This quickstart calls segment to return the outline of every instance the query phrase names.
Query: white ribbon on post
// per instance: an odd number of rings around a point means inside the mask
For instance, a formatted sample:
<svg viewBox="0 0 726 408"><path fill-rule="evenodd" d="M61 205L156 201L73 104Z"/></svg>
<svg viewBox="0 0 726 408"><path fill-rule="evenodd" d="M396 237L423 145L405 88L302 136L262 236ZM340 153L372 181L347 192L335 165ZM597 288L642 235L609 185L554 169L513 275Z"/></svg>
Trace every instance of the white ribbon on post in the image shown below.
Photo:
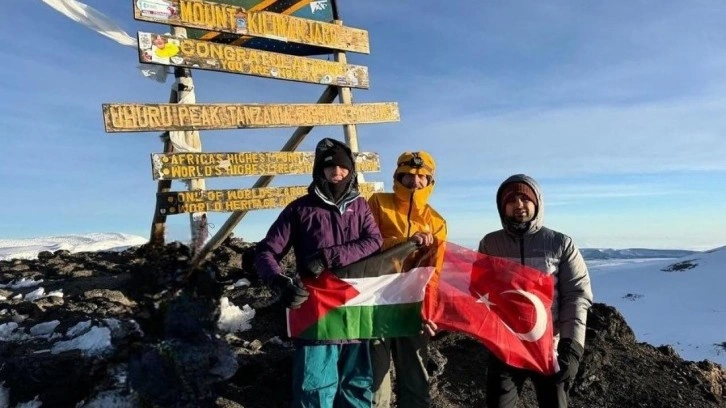
<svg viewBox="0 0 726 408"><path fill-rule="evenodd" d="M112 20L103 14L91 7L76 0L41 0L46 4L67 17L122 45L137 48L137 40L129 35L118 25ZM138 67L144 76L151 78L162 83L166 82L167 72L167 67L148 64L141 64Z"/></svg>

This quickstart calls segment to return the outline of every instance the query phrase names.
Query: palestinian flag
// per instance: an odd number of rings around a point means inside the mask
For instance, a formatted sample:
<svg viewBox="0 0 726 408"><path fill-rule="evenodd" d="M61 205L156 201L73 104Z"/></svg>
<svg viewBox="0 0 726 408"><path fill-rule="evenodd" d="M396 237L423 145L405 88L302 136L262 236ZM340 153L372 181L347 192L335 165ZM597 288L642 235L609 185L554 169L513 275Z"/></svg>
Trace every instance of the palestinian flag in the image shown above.
<svg viewBox="0 0 726 408"><path fill-rule="evenodd" d="M340 269L332 271L326 270L317 278L302 278L310 296L299 309L287 309L287 327L289 337L313 340L338 340L409 336L420 332L422 325L421 312L425 288L434 271L435 267L415 267L403 272L402 267L404 259L416 249L414 245L405 243Z"/></svg>

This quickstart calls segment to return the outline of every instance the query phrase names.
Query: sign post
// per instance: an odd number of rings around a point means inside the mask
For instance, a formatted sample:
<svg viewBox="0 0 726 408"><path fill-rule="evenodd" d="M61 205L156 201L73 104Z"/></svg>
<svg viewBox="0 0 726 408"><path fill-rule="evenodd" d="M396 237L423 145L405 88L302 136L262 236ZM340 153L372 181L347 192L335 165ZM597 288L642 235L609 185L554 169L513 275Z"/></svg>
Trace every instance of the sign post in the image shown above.
<svg viewBox="0 0 726 408"><path fill-rule="evenodd" d="M138 32L139 62L161 65L191 68L285 80L328 85L330 84L365 89L369 87L368 71L367 67L314 58L296 56L235 46L154 33Z"/></svg>
<svg viewBox="0 0 726 408"><path fill-rule="evenodd" d="M282 208L301 196L307 193L308 185L300 185L296 186L251 188L247 189L175 191L157 194L157 207L161 213L166 215L189 213L224 212L231 212ZM358 184L361 196L367 197L374 193L383 191L383 184L379 182Z"/></svg>
<svg viewBox="0 0 726 408"><path fill-rule="evenodd" d="M255 10L246 10L242 7L210 1L194 0L172 0L160 3L143 1L134 1L134 16L136 20L182 26L195 29L188 38L213 41L222 37L231 45L243 45L246 38L255 37L325 48L329 51L340 50L366 54L370 53L367 31L307 18L301 18L279 13ZM234 36L222 36L226 33Z"/></svg>
<svg viewBox="0 0 726 408"><path fill-rule="evenodd" d="M326 126L362 123L378 123L398 121L400 117L397 103L370 103L350 105L336 104L198 104L191 105L171 104L103 104L105 130L110 133L121 132L134 132L164 130L191 130L236 129L311 126Z"/></svg>
<svg viewBox="0 0 726 408"><path fill-rule="evenodd" d="M157 246L163 244L165 239L166 215L160 213L159 208L155 208L153 216L149 242ZM174 149L169 136L169 132L164 132L161 136L163 143L163 149L164 153L172 153ZM171 190L171 180L162 179L158 181L157 190L157 194L169 191ZM178 101L176 83L171 89L169 101L170 103Z"/></svg>
<svg viewBox="0 0 726 408"><path fill-rule="evenodd" d="M168 180L198 178L207 178L256 175L283 175L312 174L314 159L314 152L231 152L209 153L175 153L151 154L152 170L152 177L156 180ZM375 172L380 171L379 154L367 152L363 153L355 153L356 168L357 172Z"/></svg>
<svg viewBox="0 0 726 408"><path fill-rule="evenodd" d="M177 94L178 99L176 104L183 105L191 105L196 102L196 98L193 81L190 69L177 67L175 71ZM193 254L197 253L206 240L209 234L206 211L195 211L190 214L191 250ZM173 130L168 132L170 140L176 151L188 151L197 152L202 150L200 135L197 130L193 130L179 131ZM185 180L188 190L192 191L205 190L205 179L201 178L190 178ZM173 26L172 29L173 34L178 37L186 37L186 28Z"/></svg>
<svg viewBox="0 0 726 408"><path fill-rule="evenodd" d="M348 64L345 52L370 53L367 31L344 26L338 18L334 0L134 0L134 17L138 20L172 25L172 35L138 32L138 54L140 62L174 67L176 80L169 104L103 104L104 128L108 133L163 131L164 153L152 154L152 178L158 181L157 196L150 242L163 243L166 216L190 213L193 259L190 274L204 261L207 255L230 235L232 230L250 210L281 208L308 191L306 186L268 187L274 175L311 173L315 153L295 151L314 126L343 126L345 141L355 154L361 193L365 196L383 189L382 183L364 183L361 172L381 170L377 153L359 153L356 124L392 122L401 120L396 102L353 104L352 88L369 89L368 67ZM200 69L273 79L325 85L326 89L315 104L214 104L197 104L190 69ZM295 131L279 152L202 152L199 130L268 128L295 127ZM205 178L259 175L251 188L217 190L206 190ZM208 242L207 212L232 212L231 216ZM171 180L185 180L188 191L171 191ZM333 60L310 57L321 54L334 56Z"/></svg>

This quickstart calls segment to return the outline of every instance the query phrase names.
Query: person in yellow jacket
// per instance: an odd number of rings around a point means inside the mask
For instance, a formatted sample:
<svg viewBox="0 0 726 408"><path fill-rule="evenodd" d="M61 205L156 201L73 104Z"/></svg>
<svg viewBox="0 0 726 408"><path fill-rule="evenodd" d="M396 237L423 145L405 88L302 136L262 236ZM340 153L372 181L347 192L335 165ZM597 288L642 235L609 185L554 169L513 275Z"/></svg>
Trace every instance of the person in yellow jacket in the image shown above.
<svg viewBox="0 0 726 408"><path fill-rule="evenodd" d="M373 216L377 222L383 238L383 250L407 241L415 242L423 247L410 257L407 264L423 266L435 266L436 270L427 287L427 292L437 290L438 280L442 265L447 235L446 223L442 216L431 207L428 202L434 188L435 161L428 152L405 152L398 157L393 183L393 193L376 193L370 197L369 204ZM422 334L414 336L373 340L372 357L374 375L374 407L379 408L388 408L391 404L390 362L392 358L396 372L396 386L397 406L404 408L430 407L431 402L426 367L428 355L427 349L430 336L435 333L436 327L432 322L425 321ZM434 304L426 303L423 308L435 308Z"/></svg>

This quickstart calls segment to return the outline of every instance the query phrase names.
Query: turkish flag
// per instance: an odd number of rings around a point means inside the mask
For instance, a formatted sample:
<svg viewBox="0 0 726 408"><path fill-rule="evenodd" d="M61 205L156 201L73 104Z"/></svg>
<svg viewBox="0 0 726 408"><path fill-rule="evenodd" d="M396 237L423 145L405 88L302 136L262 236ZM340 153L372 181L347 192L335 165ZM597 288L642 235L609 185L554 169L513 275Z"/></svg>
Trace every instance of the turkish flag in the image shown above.
<svg viewBox="0 0 726 408"><path fill-rule="evenodd" d="M553 374L556 370L551 309L554 290L554 277L535 269L505 259L485 255L447 242L445 255L437 292L433 293L437 298L435 310L424 317L435 322L440 329L466 333L478 339L495 355L502 361L511 366L530 370L545 374Z"/></svg>

